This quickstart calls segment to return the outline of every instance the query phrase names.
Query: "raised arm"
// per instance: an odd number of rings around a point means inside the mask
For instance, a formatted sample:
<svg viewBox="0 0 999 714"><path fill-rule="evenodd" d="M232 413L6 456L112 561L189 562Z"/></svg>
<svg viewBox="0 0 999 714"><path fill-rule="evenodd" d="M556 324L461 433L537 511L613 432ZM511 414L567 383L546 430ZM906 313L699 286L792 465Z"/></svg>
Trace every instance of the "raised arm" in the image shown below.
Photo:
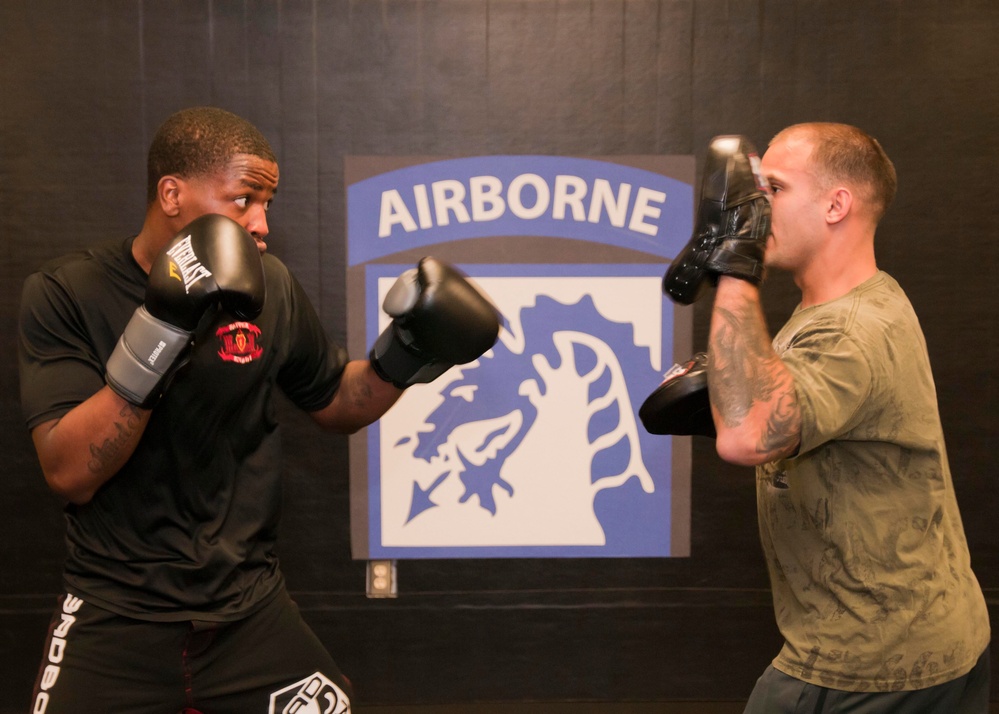
<svg viewBox="0 0 999 714"><path fill-rule="evenodd" d="M494 345L500 328L499 313L489 300L454 267L431 257L424 257L416 267L404 272L388 291L382 308L394 319L377 338L369 354L369 360L349 362L341 378L341 383L331 404L312 415L319 424L334 431L352 433L376 420L395 403L405 389L415 384L431 382L456 364L465 364L478 358Z"/></svg>
<svg viewBox="0 0 999 714"><path fill-rule="evenodd" d="M322 410L311 412L311 416L322 428L338 433L352 434L377 420L396 402L403 393L403 389L397 387L379 377L368 360L353 360L347 363L341 376L340 384L331 403Z"/></svg>
<svg viewBox="0 0 999 714"><path fill-rule="evenodd" d="M764 317L757 286L744 280L720 276L711 319L708 355L708 387L717 434L716 447L719 456L729 462L745 465L755 465L794 455L800 442L801 420L793 378L772 347Z"/></svg>
<svg viewBox="0 0 999 714"><path fill-rule="evenodd" d="M33 427L32 436L47 483L54 492L79 505L90 500L101 485L114 476L133 453L150 418L151 408L157 403L177 368L184 364L194 333L205 312L217 305L247 320L258 315L263 305L265 290L259 251L252 237L236 222L218 215L206 215L192 222L168 243L151 267L144 303L136 309L107 361L104 374L106 385L61 417ZM54 371L47 379L72 379L72 373Z"/></svg>

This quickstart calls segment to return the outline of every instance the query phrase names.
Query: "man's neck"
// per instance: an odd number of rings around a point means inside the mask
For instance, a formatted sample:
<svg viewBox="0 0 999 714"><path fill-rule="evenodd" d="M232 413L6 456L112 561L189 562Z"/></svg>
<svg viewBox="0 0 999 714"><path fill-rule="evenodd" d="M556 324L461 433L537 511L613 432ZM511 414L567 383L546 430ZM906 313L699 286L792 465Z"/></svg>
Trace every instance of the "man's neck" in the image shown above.
<svg viewBox="0 0 999 714"><path fill-rule="evenodd" d="M132 244L132 254L138 264L148 274L154 261L173 235L172 228L160 217L147 215L142 228Z"/></svg>
<svg viewBox="0 0 999 714"><path fill-rule="evenodd" d="M803 308L827 302L843 296L875 275L878 271L873 251L858 256L854 255L848 260L839 260L825 261L818 259L812 262L807 270L795 276L795 282L802 294L801 304Z"/></svg>

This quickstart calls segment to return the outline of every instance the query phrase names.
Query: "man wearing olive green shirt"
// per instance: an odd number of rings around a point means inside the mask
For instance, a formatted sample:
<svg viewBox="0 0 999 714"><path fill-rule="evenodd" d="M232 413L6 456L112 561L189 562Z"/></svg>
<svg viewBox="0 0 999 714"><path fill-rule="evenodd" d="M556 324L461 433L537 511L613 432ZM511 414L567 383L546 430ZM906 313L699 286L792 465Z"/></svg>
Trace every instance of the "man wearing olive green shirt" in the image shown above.
<svg viewBox="0 0 999 714"><path fill-rule="evenodd" d="M990 628L985 601L974 573L952 482L924 337L911 305L896 281L876 267L873 235L897 188L894 167L876 140L854 126L816 123L791 126L775 136L762 160L762 173L772 186L771 227L765 246L765 267L789 271L803 296L793 315L771 342L756 283L719 274L709 337L708 381L719 456L732 463L757 466L757 497L761 539L770 574L776 619L786 644L755 686L746 714L849 712L988 714Z"/></svg>

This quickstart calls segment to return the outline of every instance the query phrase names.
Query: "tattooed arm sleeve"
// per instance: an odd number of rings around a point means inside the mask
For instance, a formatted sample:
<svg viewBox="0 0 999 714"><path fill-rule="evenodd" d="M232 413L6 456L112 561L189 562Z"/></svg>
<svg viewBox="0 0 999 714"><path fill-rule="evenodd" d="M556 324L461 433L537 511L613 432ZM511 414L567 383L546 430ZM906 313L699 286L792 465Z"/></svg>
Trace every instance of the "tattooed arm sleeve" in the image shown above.
<svg viewBox="0 0 999 714"><path fill-rule="evenodd" d="M755 465L794 455L800 443L801 418L793 377L773 350L764 317L757 287L744 281L723 278L719 283L712 314L709 341L708 379L710 396L717 432L716 448L720 456L727 461L744 465Z"/></svg>

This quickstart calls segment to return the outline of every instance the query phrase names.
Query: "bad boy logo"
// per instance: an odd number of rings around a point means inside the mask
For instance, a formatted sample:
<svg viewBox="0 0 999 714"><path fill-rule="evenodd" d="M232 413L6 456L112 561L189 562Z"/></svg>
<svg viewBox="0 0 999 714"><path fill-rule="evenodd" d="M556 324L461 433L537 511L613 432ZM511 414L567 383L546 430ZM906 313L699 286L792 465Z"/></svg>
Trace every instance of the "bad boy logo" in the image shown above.
<svg viewBox="0 0 999 714"><path fill-rule="evenodd" d="M380 307L393 280L427 254L449 261L468 274L499 308L505 321L497 344L477 361L453 369L432 383L410 387L392 410L352 441L352 493L366 496L352 534L355 558L669 556L689 553L689 475L674 471L673 439L647 434L637 417L638 406L661 381L664 367L689 356L689 316L677 322L660 286L667 262L689 239L693 209L693 159L669 163L664 174L610 162L559 157L477 157L383 170L368 167L356 181L348 169L348 327L351 352L364 352L390 321ZM684 340L683 355L673 353L677 334Z"/></svg>
<svg viewBox="0 0 999 714"><path fill-rule="evenodd" d="M348 698L341 688L317 671L314 675L272 694L268 714L349 714L351 705Z"/></svg>

